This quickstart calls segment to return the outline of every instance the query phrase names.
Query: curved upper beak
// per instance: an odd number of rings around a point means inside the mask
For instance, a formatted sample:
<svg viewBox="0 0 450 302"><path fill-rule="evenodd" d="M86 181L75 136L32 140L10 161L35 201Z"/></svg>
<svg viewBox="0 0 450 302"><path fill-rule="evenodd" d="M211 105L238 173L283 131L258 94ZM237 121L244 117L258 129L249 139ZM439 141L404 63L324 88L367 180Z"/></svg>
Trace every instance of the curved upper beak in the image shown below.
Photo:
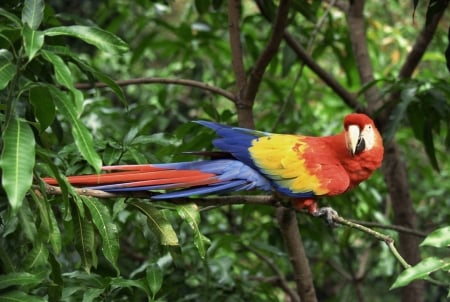
<svg viewBox="0 0 450 302"><path fill-rule="evenodd" d="M347 147L350 152L353 157L356 153L357 146L359 141L361 132L359 126L355 125L350 125L349 127L348 125L347 136Z"/></svg>

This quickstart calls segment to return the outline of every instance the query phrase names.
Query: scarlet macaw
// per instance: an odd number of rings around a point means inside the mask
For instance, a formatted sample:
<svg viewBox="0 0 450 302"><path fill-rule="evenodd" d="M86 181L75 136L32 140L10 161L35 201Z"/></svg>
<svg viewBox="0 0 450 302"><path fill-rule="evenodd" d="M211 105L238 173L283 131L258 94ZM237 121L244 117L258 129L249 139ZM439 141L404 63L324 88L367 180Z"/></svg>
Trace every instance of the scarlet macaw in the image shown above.
<svg viewBox="0 0 450 302"><path fill-rule="evenodd" d="M110 192L167 190L166 192L152 197L154 199L170 199L205 194L215 194L236 191L256 189L267 191L275 191L292 199L294 205L297 209L306 208L313 215L331 214L326 210L318 209L316 199L322 196L334 196L344 193L370 177L373 172L381 165L384 150L381 136L374 123L367 115L354 113L346 116L343 124L344 130L336 135L321 137L270 133L235 127L231 127L212 122L198 121L196 122L215 131L218 136L212 144L228 156L224 158L198 161L160 164L105 166L102 170L115 172L96 175L71 176L67 178L72 185ZM57 184L56 179L44 178L48 184Z"/></svg>

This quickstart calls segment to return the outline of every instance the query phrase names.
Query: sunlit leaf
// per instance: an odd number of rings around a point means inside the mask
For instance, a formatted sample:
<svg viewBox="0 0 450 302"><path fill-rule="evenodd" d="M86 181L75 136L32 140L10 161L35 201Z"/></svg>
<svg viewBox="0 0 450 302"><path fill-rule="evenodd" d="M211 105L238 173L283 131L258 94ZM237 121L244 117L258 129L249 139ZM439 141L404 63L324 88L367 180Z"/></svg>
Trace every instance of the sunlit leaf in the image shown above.
<svg viewBox="0 0 450 302"><path fill-rule="evenodd" d="M47 29L44 33L48 36L52 36L65 35L76 37L90 44L95 46L100 49L107 52L121 53L128 50L128 45L122 40L116 36L110 33L99 28L86 26L76 25L71 26L55 27Z"/></svg>
<svg viewBox="0 0 450 302"><path fill-rule="evenodd" d="M40 25L42 21L44 13L44 2L41 0L25 0L22 12L22 22L28 25L31 29L36 30Z"/></svg>
<svg viewBox="0 0 450 302"><path fill-rule="evenodd" d="M102 252L106 259L110 262L117 272L119 272L117 265L118 256L119 252L119 239L117 226L114 224L108 208L102 203L96 199L87 197L82 197L82 200L89 210L93 221L102 239Z"/></svg>
<svg viewBox="0 0 450 302"><path fill-rule="evenodd" d="M42 47L44 43L44 36L42 32L40 31L34 30L29 27L25 25L22 32L23 37L24 41L24 47L26 54L28 57L28 61L31 61Z"/></svg>
<svg viewBox="0 0 450 302"><path fill-rule="evenodd" d="M194 204L187 205L180 205L176 207L178 213L181 218L185 220L194 232L194 243L201 257L204 258L206 257L207 249L210 243L210 240L202 234L199 227L200 217L198 210L198 207Z"/></svg>
<svg viewBox="0 0 450 302"><path fill-rule="evenodd" d="M440 228L430 233L421 244L421 246L425 246L444 247L450 247L450 226Z"/></svg>
<svg viewBox="0 0 450 302"><path fill-rule="evenodd" d="M34 163L35 163L35 141L33 133L30 127L26 122L13 118L8 123L3 135L3 148L0 160L0 166L2 170L2 184L7 194L9 203L14 211L17 211L21 206L24 198L32 183Z"/></svg>
<svg viewBox="0 0 450 302"><path fill-rule="evenodd" d="M150 228L160 239L161 245L168 245L175 246L179 244L178 238L172 226L165 216L157 209L148 203L142 202L135 200L129 202L129 204L135 207L147 217L148 224Z"/></svg>
<svg viewBox="0 0 450 302"><path fill-rule="evenodd" d="M424 259L416 265L405 270L399 275L394 283L391 287L391 289L401 287L407 285L414 280L423 279L429 276L429 274L438 270L447 270L450 266L450 258L446 258L442 259L435 257L430 257Z"/></svg>

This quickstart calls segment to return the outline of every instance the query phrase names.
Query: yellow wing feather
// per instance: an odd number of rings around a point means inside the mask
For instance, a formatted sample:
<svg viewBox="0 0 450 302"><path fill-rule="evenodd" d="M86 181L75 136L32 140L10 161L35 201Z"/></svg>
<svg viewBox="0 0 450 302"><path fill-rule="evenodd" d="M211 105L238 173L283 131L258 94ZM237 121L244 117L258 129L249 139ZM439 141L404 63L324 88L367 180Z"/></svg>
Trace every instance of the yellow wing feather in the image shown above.
<svg viewBox="0 0 450 302"><path fill-rule="evenodd" d="M291 135L274 135L258 138L249 149L250 154L258 167L264 173L274 180L277 184L290 190L295 193L312 192L316 195L325 195L329 192L325 184L321 182L317 175L313 174L308 168L302 155L309 146L303 141L301 136ZM317 169L321 168L319 165Z"/></svg>

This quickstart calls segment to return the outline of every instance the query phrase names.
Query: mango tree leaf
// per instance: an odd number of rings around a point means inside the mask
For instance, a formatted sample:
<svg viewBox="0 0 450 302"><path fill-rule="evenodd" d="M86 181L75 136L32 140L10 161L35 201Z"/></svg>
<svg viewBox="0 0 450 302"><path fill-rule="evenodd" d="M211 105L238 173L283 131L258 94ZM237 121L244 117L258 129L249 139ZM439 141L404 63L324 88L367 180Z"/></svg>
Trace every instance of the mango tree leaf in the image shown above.
<svg viewBox="0 0 450 302"><path fill-rule="evenodd" d="M421 244L421 246L425 246L444 247L450 247L450 226L440 228L430 233Z"/></svg>
<svg viewBox="0 0 450 302"><path fill-rule="evenodd" d="M102 239L102 251L106 259L111 263L119 274L119 270L117 266L117 262L119 251L119 239L117 227L113 222L113 221L108 208L102 203L96 199L81 196L83 202L87 207L91 215L93 221Z"/></svg>
<svg viewBox="0 0 450 302"><path fill-rule="evenodd" d="M153 298L154 300L154 298L161 288L163 280L163 274L161 269L157 263L156 263L149 265L146 271L146 280L152 294Z"/></svg>
<svg viewBox="0 0 450 302"><path fill-rule="evenodd" d="M75 247L81 259L82 265L86 272L90 272L91 267L96 267L97 263L97 258L95 250L95 241L94 226L92 222L84 215L84 212L81 216L77 206L75 203L71 203L72 222L73 224L75 238L74 243L75 243Z"/></svg>
<svg viewBox="0 0 450 302"><path fill-rule="evenodd" d="M162 245L167 245L174 246L179 245L178 238L171 224L170 223L160 210L157 209L148 203L142 202L135 200L129 202L129 204L135 207L145 215L147 216L148 224L150 228L159 238Z"/></svg>
<svg viewBox="0 0 450 302"><path fill-rule="evenodd" d="M198 207L194 204L188 204L186 205L180 205L176 207L176 209L180 217L185 220L194 232L194 243L201 257L205 259L206 255L208 246L210 244L210 240L200 232L199 224L200 220L200 216L198 211Z"/></svg>
<svg viewBox="0 0 450 302"><path fill-rule="evenodd" d="M74 89L74 79L71 72L69 68L62 58L52 52L44 50L42 50L42 54L44 58L52 64L54 68L56 81L60 84L70 89Z"/></svg>
<svg viewBox="0 0 450 302"><path fill-rule="evenodd" d="M24 24L28 24L29 27L34 30L38 29L42 21L44 12L44 2L41 0L25 0L24 2L24 6L22 12L22 21Z"/></svg>
<svg viewBox="0 0 450 302"><path fill-rule="evenodd" d="M35 242L35 246L33 248L28 254L24 261L25 265L29 270L33 270L37 267L43 266L47 264L48 255L49 253L48 249L42 241L38 240Z"/></svg>
<svg viewBox="0 0 450 302"><path fill-rule="evenodd" d="M143 280L143 279L134 280L130 279L125 279L121 277L117 277L115 278L111 278L111 280L110 285L112 289L119 288L126 288L133 287L138 288L145 292L149 297L150 295L149 291L148 289Z"/></svg>
<svg viewBox="0 0 450 302"><path fill-rule="evenodd" d="M42 32L40 31L35 30L31 29L28 25L25 25L22 30L22 34L24 41L24 46L25 52L28 57L28 61L31 61L42 47L44 42L44 36Z"/></svg>
<svg viewBox="0 0 450 302"><path fill-rule="evenodd" d="M66 35L75 37L81 39L87 43L95 46L99 49L108 52L118 53L122 53L128 50L128 45L122 40L116 36L110 33L99 28L86 26L75 25L71 26L54 27L48 29L43 33L47 36L51 36Z"/></svg>
<svg viewBox="0 0 450 302"><path fill-rule="evenodd" d="M22 22L21 21L16 15L9 12L2 8L0 8L0 16L2 16L8 19L13 22L16 26L18 28L20 28L22 26Z"/></svg>
<svg viewBox="0 0 450 302"><path fill-rule="evenodd" d="M34 110L34 114L39 122L39 127L42 132L49 127L53 123L56 114L55 110L55 106L52 97L47 87L36 86L29 89L29 101L32 105Z"/></svg>
<svg viewBox="0 0 450 302"><path fill-rule="evenodd" d="M25 272L13 272L15 273L11 273L4 275L0 275L0 289L9 288L7 287L15 286L19 286L21 287L26 286L30 286L40 284L43 280L42 281L42 276L39 274L33 274Z"/></svg>
<svg viewBox="0 0 450 302"><path fill-rule="evenodd" d="M11 53L7 50L3 49L0 49L0 90L4 89L8 84L14 77L15 76L17 71L16 67L13 63L12 61L13 57Z"/></svg>
<svg viewBox="0 0 450 302"><path fill-rule="evenodd" d="M20 301L35 302L43 302L47 301L43 298L41 298L36 296L30 295L24 292L16 290L12 291L0 294L0 300L3 302L16 302Z"/></svg>
<svg viewBox="0 0 450 302"><path fill-rule="evenodd" d="M0 166L2 170L2 184L7 194L9 202L14 212L18 210L21 206L24 198L27 192L30 188L32 184L33 172L35 161L35 139L30 126L25 122L13 117L7 125L3 135L3 148L0 160Z"/></svg>
<svg viewBox="0 0 450 302"><path fill-rule="evenodd" d="M67 94L64 93L57 89L53 86L48 86L53 96L53 100L62 115L68 120L71 125L72 134L74 138L76 144L79 150L82 155L96 171L100 171L102 163L100 157L96 152L94 148L93 138L87 129L84 125L79 119L76 113L73 105L71 104L70 99Z"/></svg>
<svg viewBox="0 0 450 302"><path fill-rule="evenodd" d="M438 270L448 270L450 267L450 258L446 258L442 259L435 257L430 257L424 259L416 265L405 270L399 275L394 283L391 287L392 289L408 285L411 282L415 280L427 278L429 274Z"/></svg>

